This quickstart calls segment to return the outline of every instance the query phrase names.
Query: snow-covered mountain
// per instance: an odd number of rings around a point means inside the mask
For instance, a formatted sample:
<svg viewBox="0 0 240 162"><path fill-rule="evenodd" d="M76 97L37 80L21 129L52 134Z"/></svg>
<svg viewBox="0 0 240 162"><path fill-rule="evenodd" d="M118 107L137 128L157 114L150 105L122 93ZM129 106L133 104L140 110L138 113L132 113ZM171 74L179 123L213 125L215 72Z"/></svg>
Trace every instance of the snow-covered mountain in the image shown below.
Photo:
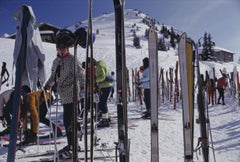
<svg viewBox="0 0 240 162"><path fill-rule="evenodd" d="M240 125L240 109L238 104L236 98L231 97L227 90L226 97L226 105L209 105L209 111L214 145L217 162L240 162L240 143L239 139ZM161 103L159 107L159 146L160 162L174 162L183 161L183 148L182 125L182 119L181 100L177 105L177 109L173 111L172 105L169 101L165 101L165 103ZM142 64L142 59L148 56L148 43L145 37L145 32L148 27L142 20L148 15L135 10L126 10L125 17L126 61L128 70L139 68ZM140 116L141 111L145 110L144 106L140 106L138 101L128 103L129 115L129 137L131 141L130 152L130 162L150 162L150 125L148 120L133 120ZM115 53L115 32L114 13L104 14L93 19L93 31L99 30L99 34L96 34L96 39L94 45L94 57L98 60L105 60L109 67L110 71L115 71L116 64ZM12 70L14 43L13 39L0 38L0 49L1 61L7 62L7 68L11 76L8 87L4 84L1 89L1 93L12 86L12 76L14 76L14 71ZM226 69L227 72L231 72L235 66L240 70L240 65L233 62L228 63L200 62L201 73L205 73L206 69L212 76L212 67L215 67L217 79L221 75L218 69ZM178 61L177 49L170 48L169 51L159 51L159 67L163 67L166 71L170 67L175 68L176 59ZM114 147L113 142L117 142L117 125L109 128L97 130L97 134L101 139L100 143L107 143L109 147ZM45 64L47 79L50 74L51 65L53 60L56 56L56 48L54 44L47 43L43 43L46 59ZM54 148L50 146L30 146L25 148L26 154L31 154ZM141 49L136 49L133 45L133 29L136 29L136 35L140 37ZM7 152L7 148L0 147L0 161L6 161ZM195 124L194 146L196 146L200 135L199 129L199 125ZM78 56L81 62L85 60L86 50L78 47ZM108 103L111 114L114 118L116 114L116 106L114 102ZM194 162L204 162L198 151L194 156ZM23 158L16 161L28 161L39 160L39 158ZM66 138L64 137L57 140L65 141L65 143L58 145L58 149L62 148L66 143ZM111 152L103 152L107 158L108 155L115 155L115 151ZM16 157L25 156L20 150ZM213 161L213 155L210 148L210 161ZM197 108L195 111L195 118L199 117ZM60 116L63 114L61 105L59 109ZM86 25L88 21L83 21L81 25ZM157 24L155 24L159 30L162 25ZM40 131L47 128L41 125ZM3 128L0 123L0 132ZM83 141L79 144L83 147ZM55 107L53 107L53 114L55 111ZM113 157L110 161L115 161ZM181 32L174 28L177 32ZM73 49L70 50L73 54ZM159 37L163 36L159 34ZM95 155L99 153L95 152Z"/></svg>

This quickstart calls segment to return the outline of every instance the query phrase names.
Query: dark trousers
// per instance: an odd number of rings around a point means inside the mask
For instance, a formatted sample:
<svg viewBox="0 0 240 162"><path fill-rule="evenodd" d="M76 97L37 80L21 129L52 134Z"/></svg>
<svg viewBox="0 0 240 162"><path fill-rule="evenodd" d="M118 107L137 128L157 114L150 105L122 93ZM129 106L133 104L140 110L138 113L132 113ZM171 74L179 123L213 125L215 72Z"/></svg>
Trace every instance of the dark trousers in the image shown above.
<svg viewBox="0 0 240 162"><path fill-rule="evenodd" d="M112 87L109 87L105 88L101 88L100 93L99 99L100 99L98 108L99 108L100 111L104 114L108 112L107 102L109 94L110 94Z"/></svg>
<svg viewBox="0 0 240 162"><path fill-rule="evenodd" d="M69 146L72 145L72 127L71 123L72 125L73 111L73 103L68 103L70 104L63 104L63 121L66 133L67 139L68 144Z"/></svg>
<svg viewBox="0 0 240 162"><path fill-rule="evenodd" d="M146 108L146 110L150 112L151 107L150 96L150 89L144 89L144 100Z"/></svg>
<svg viewBox="0 0 240 162"><path fill-rule="evenodd" d="M218 102L219 103L220 103L220 99L222 99L222 104L226 103L224 101L224 89L222 88L218 88L219 95Z"/></svg>

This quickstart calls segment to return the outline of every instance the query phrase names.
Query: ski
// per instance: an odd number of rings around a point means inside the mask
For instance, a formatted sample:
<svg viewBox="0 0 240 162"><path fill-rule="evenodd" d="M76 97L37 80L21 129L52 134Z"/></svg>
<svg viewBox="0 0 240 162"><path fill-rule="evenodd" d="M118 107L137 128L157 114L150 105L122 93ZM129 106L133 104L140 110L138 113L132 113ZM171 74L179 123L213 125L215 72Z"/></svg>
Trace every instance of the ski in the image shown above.
<svg viewBox="0 0 240 162"><path fill-rule="evenodd" d="M173 78L173 68L169 68L169 74L170 76L169 81L170 87L169 88L170 90L169 91L170 103L172 103L173 97L172 93L173 95L173 81L174 83Z"/></svg>
<svg viewBox="0 0 240 162"><path fill-rule="evenodd" d="M197 146L200 146L196 149L198 149L202 148L204 162L208 162L209 160L209 150L208 129L207 124L208 126L207 112L206 113L207 108L205 103L207 99L205 95L204 84L204 78L202 74L200 74L200 70L198 54L198 45L196 49L197 51L196 58L197 58L196 62L197 66L198 82L198 91L197 100L198 106L199 118L197 122L200 124L200 131L201 137L199 137Z"/></svg>
<svg viewBox="0 0 240 162"><path fill-rule="evenodd" d="M16 159L20 159L31 158L40 157L38 158L49 156L54 156L55 150L48 150L45 152L38 152L29 154L25 153L27 154L18 155L17 154ZM101 152L111 152L115 151L116 148L97 148L99 149L94 149L94 151ZM82 153L86 151L82 150L80 151L78 151L78 153ZM80 158L83 160L84 160L84 157ZM86 150L89 152L92 150ZM96 156L97 159L99 157L97 156ZM61 144L61 142L58 143ZM95 156L94 158L95 160ZM90 159L89 157L88 159Z"/></svg>
<svg viewBox="0 0 240 162"><path fill-rule="evenodd" d="M216 91L216 87L215 83L217 78L216 79L215 68L215 67L212 68L213 72L214 86L215 84L214 88L215 86L214 93L214 103L215 105L217 100Z"/></svg>
<svg viewBox="0 0 240 162"><path fill-rule="evenodd" d="M237 68L238 67L234 66L233 71L233 78L234 90L235 94L234 92L234 98L238 97L237 96L238 91L237 84Z"/></svg>
<svg viewBox="0 0 240 162"><path fill-rule="evenodd" d="M54 154L55 150L49 150L45 152L40 152L28 154L25 154L16 156L16 159L20 159L31 158L44 156L48 156L49 154L49 156Z"/></svg>
<svg viewBox="0 0 240 162"><path fill-rule="evenodd" d="M149 56L150 80L150 84L151 108L151 162L157 162L159 161L159 157L158 138L158 60L157 41L157 34L154 29L155 29L154 26L152 26L149 31L149 38L148 42Z"/></svg>
<svg viewBox="0 0 240 162"><path fill-rule="evenodd" d="M86 54L86 59L85 64L86 62L85 75L85 98L85 102L84 121L84 137L85 161L87 161L88 153L88 141L87 135L88 133L87 126L88 120L87 122L88 116L87 118L88 114L87 108L89 108L90 112L90 130L91 128L90 135L90 161L93 161L93 155L94 135L94 102L94 95L93 91L94 81L94 74L93 53L93 43L92 24L92 0L89 0L88 3L88 22L87 35ZM89 69L87 65L88 63L90 64L90 68ZM90 58L90 63L89 60L89 56Z"/></svg>
<svg viewBox="0 0 240 162"><path fill-rule="evenodd" d="M205 102L206 98L205 93L203 86L203 82L205 82L201 79L203 78L199 78L198 85L199 92L198 93L198 104L199 118L197 122L201 125L200 126L201 137L199 137L198 142L198 144L196 144L200 147L198 149L202 148L203 154L204 162L208 162L209 151L208 136L208 129L207 124L208 124L206 116L206 106Z"/></svg>
<svg viewBox="0 0 240 162"><path fill-rule="evenodd" d="M179 44L178 50L179 60L179 64L181 79L181 86L182 102L182 106L183 126L184 148L184 156L185 162L189 162L193 160L193 124L194 118L193 114L194 90L194 77L193 62L193 58L192 45L191 43L187 41L187 37L186 33L183 33L180 39Z"/></svg>
<svg viewBox="0 0 240 162"><path fill-rule="evenodd" d="M108 159L112 161L114 158L115 160L115 156L96 156L95 155L94 160L99 160L99 161L101 160L106 161ZM49 157L51 158L41 158L35 162L54 162L56 159ZM65 158L67 159L59 159L59 161L57 162L72 162L72 160L70 157L69 159ZM78 158L77 161L85 160L85 158ZM91 160L91 157L87 157L87 160ZM33 160L32 162L34 162Z"/></svg>
<svg viewBox="0 0 240 162"><path fill-rule="evenodd" d="M14 162L15 160L16 143L17 139L18 125L19 119L19 115L20 109L19 111L20 101L21 92L22 80L22 75L25 69L26 58L27 40L28 35L27 33L27 29L29 22L31 14L30 13L28 6L23 5L21 8L22 10L23 15L22 16L21 26L19 29L21 33L20 32L21 35L21 44L16 63L16 70L14 98L13 105L12 110L13 108L12 118L13 120L12 120L10 136L10 141L8 149L8 154L7 161L10 162ZM16 39L20 39L20 38L16 38Z"/></svg>
<svg viewBox="0 0 240 162"><path fill-rule="evenodd" d="M178 61L176 61L175 73L175 77L174 82L175 82L174 95L173 105L173 109L176 110L176 104L178 101L179 92L178 81Z"/></svg>
<svg viewBox="0 0 240 162"><path fill-rule="evenodd" d="M124 26L124 11L125 1L123 0L113 0L114 5L115 19L115 30L116 60L116 70L117 100L117 105L118 127L118 139L119 161L122 162L128 162L129 160L129 148L128 133L128 129L127 108L127 87L126 64L125 47Z"/></svg>

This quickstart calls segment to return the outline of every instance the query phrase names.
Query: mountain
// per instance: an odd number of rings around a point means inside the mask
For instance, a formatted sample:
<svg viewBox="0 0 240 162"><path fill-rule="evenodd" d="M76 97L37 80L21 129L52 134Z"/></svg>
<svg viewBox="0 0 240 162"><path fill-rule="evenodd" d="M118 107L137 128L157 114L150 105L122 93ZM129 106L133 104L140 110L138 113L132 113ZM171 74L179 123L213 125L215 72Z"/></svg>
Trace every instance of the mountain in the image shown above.
<svg viewBox="0 0 240 162"><path fill-rule="evenodd" d="M239 123L240 111L239 105L237 99L231 96L228 88L225 95L226 105L209 105L209 113L212 131L213 143L217 162L240 162L239 152L240 148L239 137L240 127ZM167 101L160 103L159 110L159 152L160 162L172 162L183 161L183 145L182 118L181 99L177 105L177 109L173 110L173 106L171 102ZM145 37L145 31L149 27L141 21L148 15L135 10L126 10L125 21L125 27L127 67L129 70L139 68L142 64L142 59L148 56L148 43ZM132 101L132 97L128 103L129 122L130 154L130 162L150 162L150 125L149 120L145 120L137 119L141 116L141 112L145 110L145 105L141 106L138 101ZM97 60L101 59L106 61L111 71L115 71L116 62L115 55L114 13L104 14L93 19L93 23L94 31L99 30L99 34L96 35L96 39L94 45L94 56ZM9 84L8 88L5 84L1 87L1 92L13 86L11 82L15 73L12 69L14 44L14 40L4 38L0 38L0 46L1 62L4 61L7 63L7 68L10 74ZM112 127L104 129L97 129L97 135L101 139L98 147L115 148L114 142L117 142L117 126L113 125ZM212 76L212 67L215 67L217 78L221 76L219 69L225 69L230 73L235 65L240 70L239 64L233 62L227 63L218 63L205 61L207 62L200 62L201 73L205 74L206 69ZM170 48L169 51L159 51L159 66L166 70L170 67L175 67L176 60L178 60L177 49ZM52 62L56 55L56 45L48 43L43 43L43 47L45 51L45 65L47 78L50 76ZM53 147L48 145L34 146L23 147L25 153L18 151L16 157L24 156L52 149ZM133 46L133 35L131 31L134 27L138 28L136 34L141 40L141 48L138 49ZM116 107L115 102L109 102L108 105L113 120L116 121ZM195 123L194 128L194 145L196 148L200 132L199 125ZM78 56L81 62L85 60L86 49L78 47ZM6 161L7 147L0 147L0 161ZM94 152L94 155L108 156L115 155L115 150L112 151ZM203 162L202 155L199 149L194 155L194 162ZM63 137L57 140L64 143L57 145L58 150L62 148L66 145L66 138ZM59 124L62 124L62 107L60 104L58 108ZM35 158L27 158L17 159L17 161L33 161L39 160L39 156ZM51 109L53 121L55 118L56 106L52 106ZM49 128L41 124L40 131L42 133ZM211 147L210 150L210 161L213 161L213 155ZM196 118L198 118L198 111L196 106L194 113ZM80 25L86 25L87 21L83 21ZM0 123L0 132L4 129ZM80 144L83 149L83 142L79 141ZM72 47L70 52L74 53ZM130 74L130 83L132 78ZM159 34L159 37L163 36ZM111 160L114 161L113 157Z"/></svg>

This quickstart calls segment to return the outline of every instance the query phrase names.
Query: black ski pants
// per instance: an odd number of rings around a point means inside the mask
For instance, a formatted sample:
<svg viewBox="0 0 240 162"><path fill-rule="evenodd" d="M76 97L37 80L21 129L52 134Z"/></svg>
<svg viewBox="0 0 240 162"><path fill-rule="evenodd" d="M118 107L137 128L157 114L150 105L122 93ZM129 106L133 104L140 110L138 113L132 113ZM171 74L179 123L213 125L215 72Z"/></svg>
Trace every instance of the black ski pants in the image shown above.
<svg viewBox="0 0 240 162"><path fill-rule="evenodd" d="M150 95L150 89L144 89L144 100L146 108L146 109L149 113L151 108Z"/></svg>

